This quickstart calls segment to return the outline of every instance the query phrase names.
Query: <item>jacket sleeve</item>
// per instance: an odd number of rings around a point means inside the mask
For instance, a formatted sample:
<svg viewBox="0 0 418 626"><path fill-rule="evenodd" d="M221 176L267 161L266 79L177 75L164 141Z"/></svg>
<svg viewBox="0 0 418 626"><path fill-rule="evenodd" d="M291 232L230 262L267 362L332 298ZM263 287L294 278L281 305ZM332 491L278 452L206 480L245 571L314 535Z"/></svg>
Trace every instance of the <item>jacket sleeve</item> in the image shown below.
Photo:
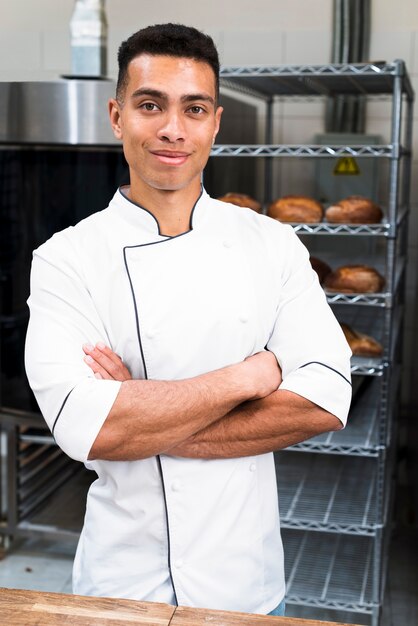
<svg viewBox="0 0 418 626"><path fill-rule="evenodd" d="M306 398L339 418L343 425L346 424L351 398L350 350L340 326L327 302L326 297L310 264L308 252L290 227L285 226L283 232L288 238L280 250L286 250L282 257L280 264L283 269L281 277L280 292L275 323L267 348L275 354L282 369L283 382L279 388L288 390Z"/></svg>
<svg viewBox="0 0 418 626"><path fill-rule="evenodd" d="M64 230L34 252L31 274L31 292L28 302L30 314L25 350L25 362L28 379L43 415L58 445L71 457L80 461L86 461L91 447L117 396L121 383L117 381L97 380L83 360L82 343L94 343L101 340L110 344L83 277L78 256L69 243Z"/></svg>

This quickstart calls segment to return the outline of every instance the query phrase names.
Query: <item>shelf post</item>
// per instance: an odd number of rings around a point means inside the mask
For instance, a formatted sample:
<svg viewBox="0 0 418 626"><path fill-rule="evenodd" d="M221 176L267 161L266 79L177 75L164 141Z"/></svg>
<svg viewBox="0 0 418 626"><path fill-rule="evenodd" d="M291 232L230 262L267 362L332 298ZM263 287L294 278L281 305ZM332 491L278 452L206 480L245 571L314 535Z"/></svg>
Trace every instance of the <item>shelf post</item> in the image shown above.
<svg viewBox="0 0 418 626"><path fill-rule="evenodd" d="M272 201L273 166L273 157L265 157L265 169L264 192L264 203L267 207ZM273 134L273 109L274 101L273 97L269 97L266 103L266 114L265 137L265 144L272 144Z"/></svg>

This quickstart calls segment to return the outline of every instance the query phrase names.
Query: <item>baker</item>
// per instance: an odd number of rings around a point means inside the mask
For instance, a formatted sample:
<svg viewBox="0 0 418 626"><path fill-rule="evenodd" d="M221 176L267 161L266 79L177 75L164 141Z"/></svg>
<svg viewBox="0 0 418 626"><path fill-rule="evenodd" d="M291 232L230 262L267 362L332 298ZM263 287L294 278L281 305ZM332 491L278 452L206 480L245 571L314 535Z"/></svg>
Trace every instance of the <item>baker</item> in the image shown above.
<svg viewBox="0 0 418 626"><path fill-rule="evenodd" d="M73 584L74 593L129 598L245 612L282 614L285 585L273 451L326 431L338 430L345 422L351 397L349 348L311 268L308 253L291 228L254 211L211 199L201 185L202 173L219 129L222 111L218 103L219 61L212 39L191 27L166 24L148 27L132 35L119 49L119 72L116 96L108 105L114 137L121 139L130 174L130 185L117 190L108 207L54 236L34 252L31 280L30 317L26 348L26 372L43 414L60 448L98 474L88 493L86 516L74 561Z"/></svg>

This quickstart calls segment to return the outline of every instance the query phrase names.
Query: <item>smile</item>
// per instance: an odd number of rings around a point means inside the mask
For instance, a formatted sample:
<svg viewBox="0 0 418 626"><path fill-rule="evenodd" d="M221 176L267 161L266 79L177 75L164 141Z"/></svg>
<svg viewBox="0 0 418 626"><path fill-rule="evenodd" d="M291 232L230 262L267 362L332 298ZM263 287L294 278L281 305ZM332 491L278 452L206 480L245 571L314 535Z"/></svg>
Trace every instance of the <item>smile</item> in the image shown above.
<svg viewBox="0 0 418 626"><path fill-rule="evenodd" d="M161 163L176 166L184 164L190 155L188 153L171 151L154 151L150 153L157 158Z"/></svg>

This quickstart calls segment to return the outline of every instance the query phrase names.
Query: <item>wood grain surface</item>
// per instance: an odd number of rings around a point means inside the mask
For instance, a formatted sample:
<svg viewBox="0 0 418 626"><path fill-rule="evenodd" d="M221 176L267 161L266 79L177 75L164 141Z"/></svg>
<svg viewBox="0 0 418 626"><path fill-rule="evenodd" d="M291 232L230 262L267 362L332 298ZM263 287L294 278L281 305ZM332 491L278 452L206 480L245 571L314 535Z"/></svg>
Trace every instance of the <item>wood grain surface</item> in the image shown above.
<svg viewBox="0 0 418 626"><path fill-rule="evenodd" d="M91 597L25 590L0 588L0 626L130 626L134 624L141 626L313 626L337 626L335 622L328 622L242 613L184 607L175 607L167 604L143 602L123 599ZM338 626L349 626L345 623Z"/></svg>
<svg viewBox="0 0 418 626"><path fill-rule="evenodd" d="M204 609L197 609L185 607L178 607L175 612L169 626L276 626L354 626L314 620L309 620L286 617L281 617L233 612Z"/></svg>
<svg viewBox="0 0 418 626"><path fill-rule="evenodd" d="M0 589L0 626L130 626L134 624L145 626L168 626L176 608L167 604L141 602L123 599L88 597L62 594L10 589Z"/></svg>

